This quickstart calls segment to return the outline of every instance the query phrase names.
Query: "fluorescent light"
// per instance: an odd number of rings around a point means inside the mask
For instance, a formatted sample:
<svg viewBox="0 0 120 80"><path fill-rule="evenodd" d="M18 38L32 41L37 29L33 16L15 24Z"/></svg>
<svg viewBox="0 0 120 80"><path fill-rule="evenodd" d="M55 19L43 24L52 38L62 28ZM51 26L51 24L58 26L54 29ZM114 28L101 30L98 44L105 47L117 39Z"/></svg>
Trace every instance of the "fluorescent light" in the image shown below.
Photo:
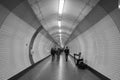
<svg viewBox="0 0 120 80"><path fill-rule="evenodd" d="M118 7L120 10L120 0L118 0Z"/></svg>
<svg viewBox="0 0 120 80"><path fill-rule="evenodd" d="M61 21L58 21L58 26L61 27Z"/></svg>
<svg viewBox="0 0 120 80"><path fill-rule="evenodd" d="M63 32L61 31L63 30L59 29L59 33Z"/></svg>
<svg viewBox="0 0 120 80"><path fill-rule="evenodd" d="M61 47L63 47L62 38L62 34L60 32L60 43Z"/></svg>
<svg viewBox="0 0 120 80"><path fill-rule="evenodd" d="M119 10L120 8L120 3L118 6Z"/></svg>
<svg viewBox="0 0 120 80"><path fill-rule="evenodd" d="M61 15L63 11L64 4L64 0L60 0L59 3L59 14Z"/></svg>

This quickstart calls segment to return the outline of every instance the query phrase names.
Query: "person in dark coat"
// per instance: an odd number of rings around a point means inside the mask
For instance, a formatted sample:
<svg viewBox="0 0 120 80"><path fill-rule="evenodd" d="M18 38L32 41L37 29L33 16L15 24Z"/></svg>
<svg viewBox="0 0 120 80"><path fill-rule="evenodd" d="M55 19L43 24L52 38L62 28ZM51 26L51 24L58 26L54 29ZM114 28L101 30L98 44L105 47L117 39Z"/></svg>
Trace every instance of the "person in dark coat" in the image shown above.
<svg viewBox="0 0 120 80"><path fill-rule="evenodd" d="M58 48L57 51L57 61L59 61L60 57L60 48Z"/></svg>
<svg viewBox="0 0 120 80"><path fill-rule="evenodd" d="M51 48L51 52L52 60L53 62L55 58L55 52L54 48Z"/></svg>
<svg viewBox="0 0 120 80"><path fill-rule="evenodd" d="M65 58L67 62L68 60L69 50L67 46L65 50L64 49L65 54Z"/></svg>

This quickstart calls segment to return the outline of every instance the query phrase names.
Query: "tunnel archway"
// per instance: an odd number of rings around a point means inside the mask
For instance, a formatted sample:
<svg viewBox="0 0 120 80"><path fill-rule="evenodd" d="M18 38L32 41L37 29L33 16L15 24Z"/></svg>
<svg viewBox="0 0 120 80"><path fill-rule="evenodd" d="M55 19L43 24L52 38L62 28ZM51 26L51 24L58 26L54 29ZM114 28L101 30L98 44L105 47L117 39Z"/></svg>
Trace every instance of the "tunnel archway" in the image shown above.
<svg viewBox="0 0 120 80"><path fill-rule="evenodd" d="M31 64L34 64L35 63L33 59L32 53L31 49L32 50L35 38L36 38L39 33L43 28L41 25L35 32L32 37L29 45L29 59Z"/></svg>

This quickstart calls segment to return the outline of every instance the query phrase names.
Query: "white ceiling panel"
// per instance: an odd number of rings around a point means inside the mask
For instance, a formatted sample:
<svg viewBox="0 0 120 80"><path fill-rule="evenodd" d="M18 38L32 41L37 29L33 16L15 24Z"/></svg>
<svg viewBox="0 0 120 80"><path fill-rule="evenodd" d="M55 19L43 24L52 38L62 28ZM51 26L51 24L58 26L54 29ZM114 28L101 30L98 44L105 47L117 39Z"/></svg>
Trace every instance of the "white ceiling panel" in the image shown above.
<svg viewBox="0 0 120 80"><path fill-rule="evenodd" d="M77 25L78 24L84 19L87 14L88 16L88 14L92 9L98 2L100 0L65 0L64 6L63 9L63 13L61 17L62 24L60 25L62 25L61 28L63 27L67 27L69 29L74 30ZM49 29L54 27L58 27L58 20L60 16L58 15L59 7L59 0L28 0L28 1L30 4L33 10L43 26L48 32L49 30ZM58 29L54 29L57 31L50 32L48 33L53 33L58 31ZM71 32L73 31L69 31L69 34L73 33ZM66 29L62 31L67 31Z"/></svg>

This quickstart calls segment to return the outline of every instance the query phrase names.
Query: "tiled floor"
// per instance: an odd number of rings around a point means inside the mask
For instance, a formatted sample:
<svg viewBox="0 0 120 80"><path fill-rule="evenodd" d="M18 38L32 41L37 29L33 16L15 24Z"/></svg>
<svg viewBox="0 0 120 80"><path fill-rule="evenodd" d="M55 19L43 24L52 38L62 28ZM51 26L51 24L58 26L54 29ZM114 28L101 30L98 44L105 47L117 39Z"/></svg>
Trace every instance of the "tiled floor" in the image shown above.
<svg viewBox="0 0 120 80"><path fill-rule="evenodd" d="M68 62L66 62L63 53L60 57L60 58L59 62L56 58L52 63L51 58L51 57L42 62L34 68L31 70L26 74L19 79L20 80L101 80L97 77L92 73L88 70L83 70L77 69L77 68L74 64L73 60L69 57Z"/></svg>

